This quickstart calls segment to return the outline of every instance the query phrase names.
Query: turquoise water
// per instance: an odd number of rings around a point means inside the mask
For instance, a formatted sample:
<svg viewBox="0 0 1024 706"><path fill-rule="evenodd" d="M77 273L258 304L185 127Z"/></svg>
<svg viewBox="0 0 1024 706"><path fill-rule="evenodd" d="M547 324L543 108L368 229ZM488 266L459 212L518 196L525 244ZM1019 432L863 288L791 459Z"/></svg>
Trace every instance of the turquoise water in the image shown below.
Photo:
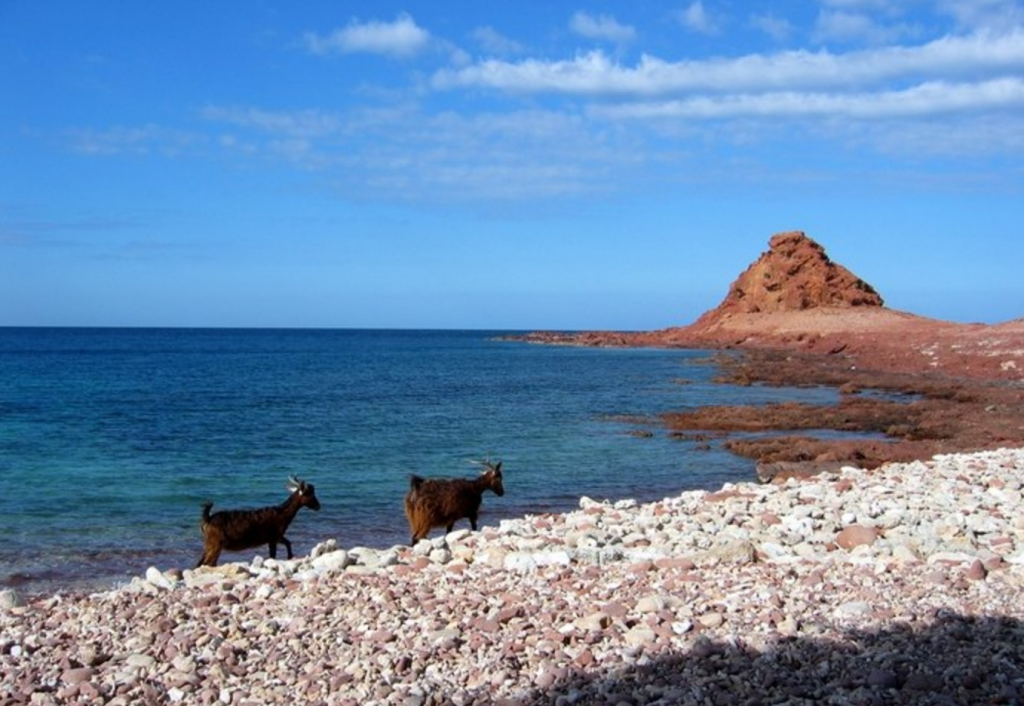
<svg viewBox="0 0 1024 706"><path fill-rule="evenodd" d="M656 413L705 405L795 400L829 404L838 398L835 390L734 387L711 383L716 370L703 352L549 347L494 340L502 331L83 329L0 328L0 560L0 584L32 591L109 586L143 573L147 566L191 568L202 550L198 524L201 502L214 500L216 508L274 505L288 497L283 484L292 473L315 484L323 510L299 513L288 534L300 555L325 538L336 538L342 546L387 546L408 541L402 503L410 474L472 477L478 470L470 461L487 457L504 460L506 496L485 496L482 524L496 524L501 518L576 508L579 497L652 499L753 477L752 463L716 448L698 451L690 442L673 439L651 419ZM252 558L256 551L225 555L224 560Z"/></svg>

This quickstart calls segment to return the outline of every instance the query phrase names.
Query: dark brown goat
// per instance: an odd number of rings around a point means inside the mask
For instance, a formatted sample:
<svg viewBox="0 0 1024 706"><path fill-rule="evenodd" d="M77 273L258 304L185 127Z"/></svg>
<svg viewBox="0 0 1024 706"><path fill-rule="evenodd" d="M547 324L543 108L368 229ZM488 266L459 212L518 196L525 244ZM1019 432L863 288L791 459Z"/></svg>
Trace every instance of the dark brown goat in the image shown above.
<svg viewBox="0 0 1024 706"><path fill-rule="evenodd" d="M277 543L285 545L288 559L293 559L292 545L284 535L299 509L305 506L317 512L321 506L315 494L314 486L292 476L286 487L292 493L282 505L246 510L225 510L210 514L213 503L205 503L203 507L201 527L204 538L204 552L197 566L215 566L222 551L239 551L267 544L270 558L276 558Z"/></svg>
<svg viewBox="0 0 1024 706"><path fill-rule="evenodd" d="M411 544L415 545L418 540L425 538L433 527L445 527L447 532L451 532L456 521L463 518L469 519L473 531L477 530L477 522L483 491L490 490L500 497L504 494L500 461L496 465L484 461L487 468L477 479L426 479L413 474L410 479L410 489L405 498L405 512L412 534Z"/></svg>

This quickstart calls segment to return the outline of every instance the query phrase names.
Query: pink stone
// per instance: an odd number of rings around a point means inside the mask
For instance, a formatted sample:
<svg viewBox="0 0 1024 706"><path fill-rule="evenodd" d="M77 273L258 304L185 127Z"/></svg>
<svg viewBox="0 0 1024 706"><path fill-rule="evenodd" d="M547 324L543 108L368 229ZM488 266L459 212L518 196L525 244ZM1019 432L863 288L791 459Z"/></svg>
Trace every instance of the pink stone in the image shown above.
<svg viewBox="0 0 1024 706"><path fill-rule="evenodd" d="M646 560L630 565L627 570L629 574L644 574L650 571L654 568L654 564L651 560Z"/></svg>
<svg viewBox="0 0 1024 706"><path fill-rule="evenodd" d="M985 563L985 567L989 572L1000 569L1004 568L1005 563L1002 557L997 555L989 558Z"/></svg>
<svg viewBox="0 0 1024 706"><path fill-rule="evenodd" d="M62 674L61 678L64 683L71 685L89 681L95 673L94 669L90 667L82 667L69 669Z"/></svg>
<svg viewBox="0 0 1024 706"><path fill-rule="evenodd" d="M688 571L696 567L693 561L689 559L681 557L664 557L655 560L654 564L656 568L663 569L676 569Z"/></svg>
<svg viewBox="0 0 1024 706"><path fill-rule="evenodd" d="M839 532L836 538L837 543L842 549L850 550L859 546L870 546L874 544L878 537L878 532L876 528L860 525L850 525Z"/></svg>
<svg viewBox="0 0 1024 706"><path fill-rule="evenodd" d="M979 559L975 559L966 572L966 578L973 581L984 580L988 573L985 567Z"/></svg>
<svg viewBox="0 0 1024 706"><path fill-rule="evenodd" d="M520 606L514 606L501 609L495 617L496 622L503 624L509 622L515 618L522 617L524 614L524 609Z"/></svg>
<svg viewBox="0 0 1024 706"><path fill-rule="evenodd" d="M499 621L480 618L473 622L474 629L486 633L492 633L497 632L500 628Z"/></svg>
<svg viewBox="0 0 1024 706"><path fill-rule="evenodd" d="M600 608L603 613L614 618L624 618L628 611L625 605L614 601L603 604Z"/></svg>
<svg viewBox="0 0 1024 706"><path fill-rule="evenodd" d="M835 482L833 486L835 492L840 494L849 491L853 489L853 483L849 478L845 478Z"/></svg>
<svg viewBox="0 0 1024 706"><path fill-rule="evenodd" d="M535 685L541 689L548 689L556 682L556 674L551 670L544 670L538 677Z"/></svg>
<svg viewBox="0 0 1024 706"><path fill-rule="evenodd" d="M594 656L591 650L585 649L579 653L575 659L576 664L585 668L594 662Z"/></svg>

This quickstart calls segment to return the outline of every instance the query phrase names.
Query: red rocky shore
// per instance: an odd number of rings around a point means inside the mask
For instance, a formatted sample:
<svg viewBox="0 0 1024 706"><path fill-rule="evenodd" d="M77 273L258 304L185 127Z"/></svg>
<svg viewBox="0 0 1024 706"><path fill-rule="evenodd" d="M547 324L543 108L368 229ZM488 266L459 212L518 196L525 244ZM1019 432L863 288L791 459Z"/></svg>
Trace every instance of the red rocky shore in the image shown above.
<svg viewBox="0 0 1024 706"><path fill-rule="evenodd" d="M1024 445L1024 318L995 325L952 323L887 309L876 289L828 258L822 247L801 232L773 235L768 249L734 281L720 305L689 325L648 332L538 332L521 338L532 342L557 345L670 347L708 350L723 369L723 382L788 386L826 385L841 389L841 401L835 406L787 405L705 408L692 413L667 415L663 421L670 434L726 445L731 450L765 464L803 464L807 473L840 461L874 467L889 461L907 461L937 454ZM886 436L885 440L824 440L808 435L807 430L824 428ZM730 439L732 431L784 431L784 438L749 441Z"/></svg>

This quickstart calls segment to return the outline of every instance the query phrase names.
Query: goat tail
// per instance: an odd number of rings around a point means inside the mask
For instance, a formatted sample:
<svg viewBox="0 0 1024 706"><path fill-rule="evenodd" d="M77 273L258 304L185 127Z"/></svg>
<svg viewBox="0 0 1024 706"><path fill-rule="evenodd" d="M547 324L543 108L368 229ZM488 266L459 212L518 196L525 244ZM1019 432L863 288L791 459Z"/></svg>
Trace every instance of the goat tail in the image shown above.
<svg viewBox="0 0 1024 706"><path fill-rule="evenodd" d="M212 502L206 502L202 504L202 522L205 523L209 522L211 515L211 510L214 503Z"/></svg>

